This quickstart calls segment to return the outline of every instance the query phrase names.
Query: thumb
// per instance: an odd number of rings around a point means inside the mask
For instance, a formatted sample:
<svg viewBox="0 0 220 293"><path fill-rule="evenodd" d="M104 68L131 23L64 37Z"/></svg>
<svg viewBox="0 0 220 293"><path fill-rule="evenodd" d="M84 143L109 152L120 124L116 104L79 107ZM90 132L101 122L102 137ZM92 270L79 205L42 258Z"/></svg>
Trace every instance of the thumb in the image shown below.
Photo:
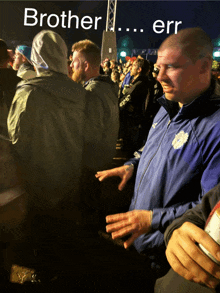
<svg viewBox="0 0 220 293"><path fill-rule="evenodd" d="M122 191L124 188L127 182L127 178L125 177L123 177L119 185L118 186L119 191Z"/></svg>
<svg viewBox="0 0 220 293"><path fill-rule="evenodd" d="M130 247L136 238L137 239L139 237L138 233L133 233L131 237L127 240L124 242L124 248L126 249Z"/></svg>

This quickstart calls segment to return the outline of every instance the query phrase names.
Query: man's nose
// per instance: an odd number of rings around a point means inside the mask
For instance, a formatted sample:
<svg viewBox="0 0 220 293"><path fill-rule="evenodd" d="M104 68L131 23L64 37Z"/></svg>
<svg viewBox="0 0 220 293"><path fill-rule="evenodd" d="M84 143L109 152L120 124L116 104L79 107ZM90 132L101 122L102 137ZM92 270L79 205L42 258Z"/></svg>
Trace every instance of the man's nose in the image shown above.
<svg viewBox="0 0 220 293"><path fill-rule="evenodd" d="M166 70L165 68L160 68L159 72L157 76L157 79L159 82L163 81L167 79Z"/></svg>

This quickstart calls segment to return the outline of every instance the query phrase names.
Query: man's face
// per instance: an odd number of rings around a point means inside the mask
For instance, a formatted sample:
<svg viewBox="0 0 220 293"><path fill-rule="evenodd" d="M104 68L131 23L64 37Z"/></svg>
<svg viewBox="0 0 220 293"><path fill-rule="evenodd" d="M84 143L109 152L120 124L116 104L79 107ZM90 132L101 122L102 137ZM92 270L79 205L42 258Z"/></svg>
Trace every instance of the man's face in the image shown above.
<svg viewBox="0 0 220 293"><path fill-rule="evenodd" d="M140 68L137 61L134 61L131 67L130 73L132 77L133 76L135 77L138 76L140 73Z"/></svg>
<svg viewBox="0 0 220 293"><path fill-rule="evenodd" d="M166 48L161 51L158 51L157 65L159 72L157 79L162 85L165 96L168 100L179 102L181 106L192 101L197 97L198 93L199 76L200 72L199 59L193 64L192 60L188 57L182 53L181 49L177 48Z"/></svg>
<svg viewBox="0 0 220 293"><path fill-rule="evenodd" d="M24 63L23 60L23 55L18 52L20 51L16 50L15 49L15 53L13 59L14 57L13 68L13 69L17 71L22 64Z"/></svg>
<svg viewBox="0 0 220 293"><path fill-rule="evenodd" d="M74 50L72 58L72 62L70 66L72 67L73 74L72 75L72 80L78 83L82 83L86 81L86 76L85 69L84 65L85 59L81 53Z"/></svg>

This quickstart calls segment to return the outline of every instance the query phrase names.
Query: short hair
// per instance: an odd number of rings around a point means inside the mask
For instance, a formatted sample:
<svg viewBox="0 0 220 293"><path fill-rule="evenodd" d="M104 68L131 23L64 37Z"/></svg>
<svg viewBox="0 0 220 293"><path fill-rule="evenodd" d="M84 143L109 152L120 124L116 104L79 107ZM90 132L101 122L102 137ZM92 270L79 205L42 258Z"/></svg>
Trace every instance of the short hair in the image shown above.
<svg viewBox="0 0 220 293"><path fill-rule="evenodd" d="M117 64L116 60L112 59L111 61L110 59L110 63L116 66Z"/></svg>
<svg viewBox="0 0 220 293"><path fill-rule="evenodd" d="M118 70L117 69L113 69L112 71L112 75L113 75L120 78L120 74Z"/></svg>
<svg viewBox="0 0 220 293"><path fill-rule="evenodd" d="M0 65L3 65L8 59L9 61L8 49L7 45L4 40L0 39Z"/></svg>
<svg viewBox="0 0 220 293"><path fill-rule="evenodd" d="M137 62L139 67L142 69L141 74L142 75L146 75L148 72L150 68L150 64L149 64L148 60L147 60L143 58L138 58L134 61Z"/></svg>
<svg viewBox="0 0 220 293"><path fill-rule="evenodd" d="M103 63L106 65L109 69L111 64L109 60L108 60Z"/></svg>
<svg viewBox="0 0 220 293"><path fill-rule="evenodd" d="M212 41L208 34L202 29L200 27L197 27L193 28L188 28L180 30L177 34L173 34L168 37L168 38L164 40L159 49L159 51L163 50L169 47L176 48L180 48L184 54L190 58L193 62L195 62L199 59L206 57L212 59L213 48Z"/></svg>
<svg viewBox="0 0 220 293"><path fill-rule="evenodd" d="M90 40L87 39L80 41L73 44L72 47L72 52L76 51L82 53L85 57L87 61L96 67L99 67L101 63L101 51L99 47L93 42Z"/></svg>

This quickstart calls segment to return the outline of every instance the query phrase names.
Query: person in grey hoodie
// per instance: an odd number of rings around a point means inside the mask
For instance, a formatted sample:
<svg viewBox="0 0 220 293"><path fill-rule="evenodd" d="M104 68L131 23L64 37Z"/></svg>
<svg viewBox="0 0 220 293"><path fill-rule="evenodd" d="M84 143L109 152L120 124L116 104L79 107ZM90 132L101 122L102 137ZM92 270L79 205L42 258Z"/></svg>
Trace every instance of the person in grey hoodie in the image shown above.
<svg viewBox="0 0 220 293"><path fill-rule="evenodd" d="M24 289L33 292L33 287L36 282L39 292L55 292L59 286L66 292L73 292L69 289L84 292L88 287L91 292L97 292L97 288L105 288L110 292L114 292L118 288L131 287L126 278L139 278L138 284L143 285L140 281L144 279L146 263L135 256L136 264L132 263L129 269L125 264L127 260L127 254L121 247L112 252L112 245L100 238L96 225L96 206L87 204L83 190L85 190L83 183L87 183L85 174L89 174L112 159L112 146L109 142L117 139L117 131L109 139L104 122L108 123L107 118L116 115L110 111L103 113L103 100L69 78L67 66L67 47L61 36L51 30L43 30L35 36L32 45L31 61L37 73L37 77L19 82L8 117L8 128L14 156L20 167L21 180L27 194L26 216L22 223L17 240L8 246L6 256L6 270L12 273L10 279L17 284L26 282ZM16 288L11 285L11 293ZM117 124L108 127L116 128ZM107 108L110 101L105 102ZM112 103L114 105L114 96Z"/></svg>

